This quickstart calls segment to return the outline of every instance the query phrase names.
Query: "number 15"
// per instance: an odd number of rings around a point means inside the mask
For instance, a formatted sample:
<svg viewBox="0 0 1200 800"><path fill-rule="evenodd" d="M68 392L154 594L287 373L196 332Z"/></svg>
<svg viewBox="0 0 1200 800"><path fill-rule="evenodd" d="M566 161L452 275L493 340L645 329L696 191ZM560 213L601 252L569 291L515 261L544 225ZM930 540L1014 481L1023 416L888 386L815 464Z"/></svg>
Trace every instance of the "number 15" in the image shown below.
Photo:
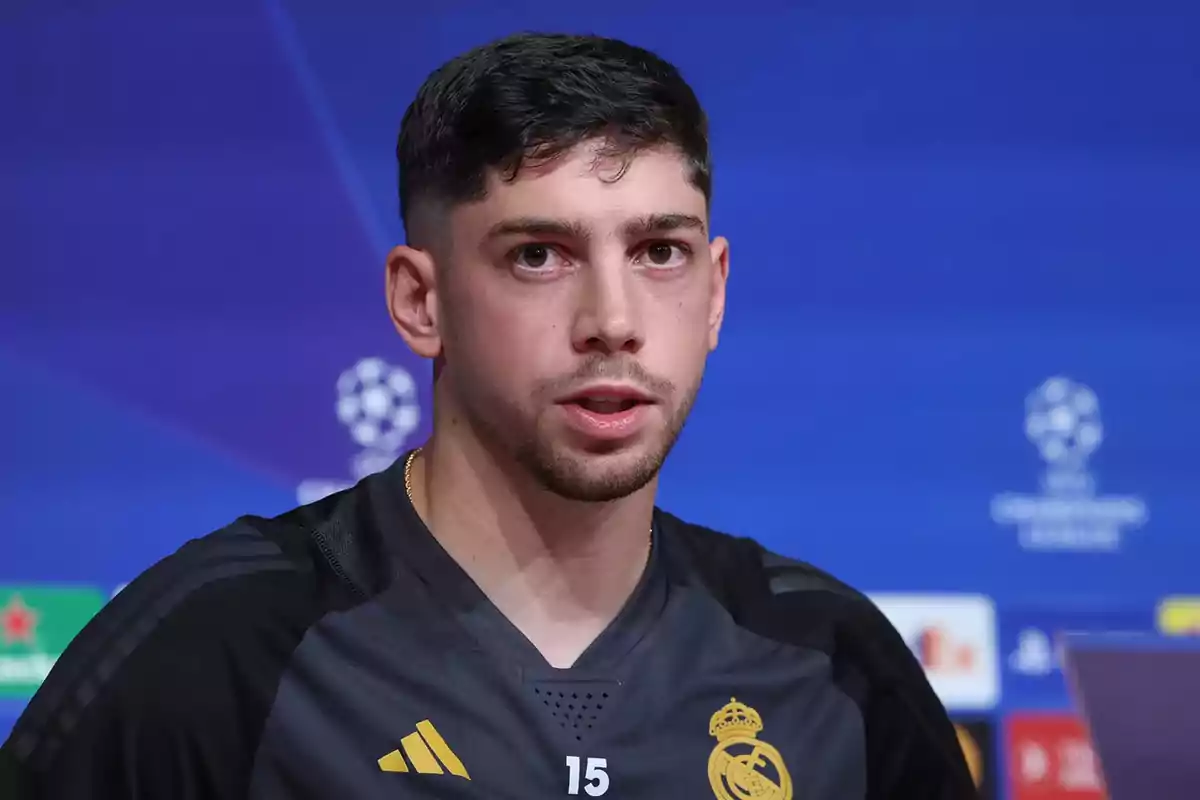
<svg viewBox="0 0 1200 800"><path fill-rule="evenodd" d="M586 759L586 770L583 776L587 782L583 789L589 796L596 797L604 795L609 787L609 777L606 772L607 760L603 758L590 758ZM568 784L568 795L578 795L580 787L580 756L567 756L566 761L569 773Z"/></svg>

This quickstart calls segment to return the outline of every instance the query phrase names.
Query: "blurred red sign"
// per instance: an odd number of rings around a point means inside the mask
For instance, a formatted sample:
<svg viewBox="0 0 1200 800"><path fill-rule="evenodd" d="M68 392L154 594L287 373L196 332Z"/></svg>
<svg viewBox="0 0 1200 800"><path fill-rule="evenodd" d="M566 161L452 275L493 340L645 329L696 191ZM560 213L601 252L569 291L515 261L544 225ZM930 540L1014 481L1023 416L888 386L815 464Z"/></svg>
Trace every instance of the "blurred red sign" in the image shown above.
<svg viewBox="0 0 1200 800"><path fill-rule="evenodd" d="M1031 713L1010 715L1006 724L1008 776L1011 797L1015 800L1102 800L1106 797L1100 765L1092 747L1086 728L1078 718L1072 714Z"/></svg>

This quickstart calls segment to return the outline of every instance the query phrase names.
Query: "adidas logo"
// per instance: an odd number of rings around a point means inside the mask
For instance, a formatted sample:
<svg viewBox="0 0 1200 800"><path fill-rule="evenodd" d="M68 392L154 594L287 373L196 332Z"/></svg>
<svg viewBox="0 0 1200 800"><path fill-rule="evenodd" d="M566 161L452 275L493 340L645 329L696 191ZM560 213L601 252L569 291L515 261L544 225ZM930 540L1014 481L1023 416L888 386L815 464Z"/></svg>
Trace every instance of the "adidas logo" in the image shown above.
<svg viewBox="0 0 1200 800"><path fill-rule="evenodd" d="M469 774L461 761L428 719L417 723L415 732L401 738L401 748L393 751L378 759L380 771L406 773L411 771L421 774L442 774L446 773L470 780Z"/></svg>

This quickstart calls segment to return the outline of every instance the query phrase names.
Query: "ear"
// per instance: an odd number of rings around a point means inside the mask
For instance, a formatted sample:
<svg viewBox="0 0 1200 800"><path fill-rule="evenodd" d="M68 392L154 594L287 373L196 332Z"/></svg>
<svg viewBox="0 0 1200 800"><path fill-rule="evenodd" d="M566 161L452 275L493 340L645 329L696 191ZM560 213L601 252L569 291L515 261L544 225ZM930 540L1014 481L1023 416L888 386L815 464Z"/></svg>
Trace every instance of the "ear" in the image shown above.
<svg viewBox="0 0 1200 800"><path fill-rule="evenodd" d="M437 358L442 352L442 342L438 325L438 297L434 259L428 251L402 245L396 247L389 253L386 264L386 294L390 315L397 330L414 353L425 358Z"/></svg>
<svg viewBox="0 0 1200 800"><path fill-rule="evenodd" d="M710 351L717 347L720 331L724 317L726 298L726 288L729 270L729 242L723 237L715 237L710 244L710 257L713 267L709 314L709 347Z"/></svg>

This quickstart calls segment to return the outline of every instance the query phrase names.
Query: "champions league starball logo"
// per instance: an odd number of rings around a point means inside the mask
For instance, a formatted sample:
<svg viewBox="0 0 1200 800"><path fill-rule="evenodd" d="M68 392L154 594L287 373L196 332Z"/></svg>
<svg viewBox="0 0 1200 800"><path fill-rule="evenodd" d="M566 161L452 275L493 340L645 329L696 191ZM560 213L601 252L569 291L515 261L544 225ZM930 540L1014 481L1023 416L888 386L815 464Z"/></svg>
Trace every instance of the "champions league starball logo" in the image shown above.
<svg viewBox="0 0 1200 800"><path fill-rule="evenodd" d="M392 366L377 358L365 358L341 374L337 382L337 417L348 429L353 440L363 449L354 460L355 478L361 478L385 468L395 460L420 421L416 384L411 375L401 368Z"/></svg>
<svg viewBox="0 0 1200 800"><path fill-rule="evenodd" d="M1089 388L1064 378L1051 378L1027 398L1026 435L1038 449L1041 456L1052 469L1080 474L1088 458L1100 445L1103 435L1097 398Z"/></svg>
<svg viewBox="0 0 1200 800"><path fill-rule="evenodd" d="M1119 549L1124 531L1144 525L1147 515L1144 502L1136 496L1098 496L1094 475L1088 470L1088 460L1103 441L1104 433L1097 397L1091 389L1066 377L1055 377L1048 380L1030 394L1026 401L1025 431L1046 465L1040 494L1005 493L994 497L991 509L993 520L1001 525L1014 525L1018 528L1021 546L1028 550L1089 551L1115 551Z"/></svg>
<svg viewBox="0 0 1200 800"><path fill-rule="evenodd" d="M375 357L362 359L341 374L336 381L336 417L347 429L351 439L360 448L351 461L349 471L355 481L387 468L402 452L410 436L416 431L421 419L415 380L407 371ZM349 487L352 483L346 480L306 480L298 488L298 500L302 505Z"/></svg>

